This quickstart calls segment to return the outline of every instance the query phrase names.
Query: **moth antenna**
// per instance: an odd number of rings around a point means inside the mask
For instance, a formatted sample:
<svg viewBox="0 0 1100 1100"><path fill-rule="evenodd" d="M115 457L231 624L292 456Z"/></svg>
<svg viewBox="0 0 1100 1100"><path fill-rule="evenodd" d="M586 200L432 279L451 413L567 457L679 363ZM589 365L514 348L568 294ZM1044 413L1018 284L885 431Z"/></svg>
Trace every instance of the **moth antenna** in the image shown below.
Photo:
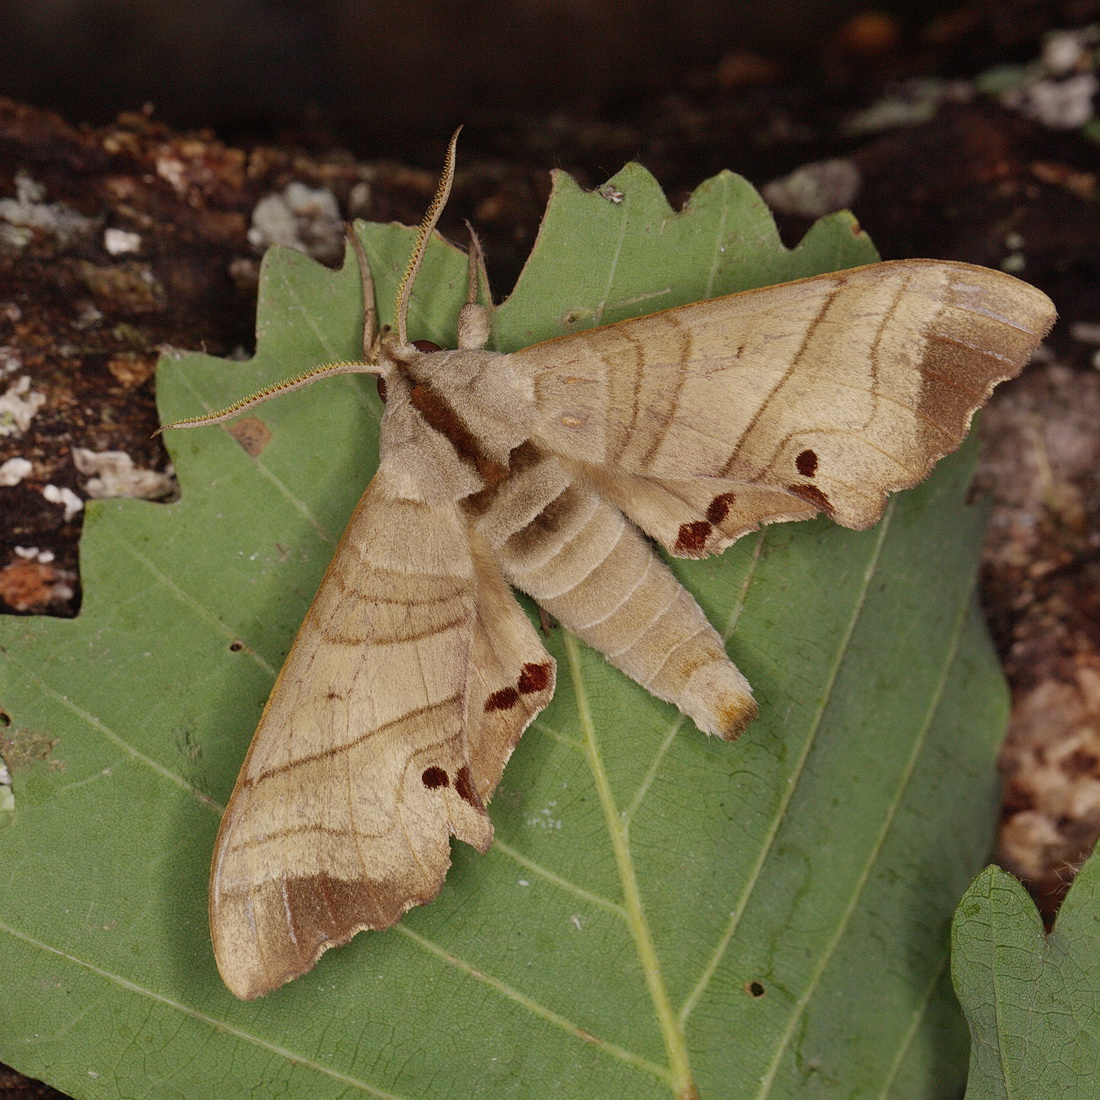
<svg viewBox="0 0 1100 1100"><path fill-rule="evenodd" d="M416 243L398 289L395 308L395 314L398 338L401 345L407 345L407 312L413 284L424 256L431 233L435 228L450 193L454 175L455 151L458 137L463 127L459 126L451 137L445 158L441 176L436 192L420 226Z"/></svg>
<svg viewBox="0 0 1100 1100"><path fill-rule="evenodd" d="M363 373L378 374L379 370L377 363L340 361L322 365L283 381L264 388L222 409L209 414L184 419L161 426L153 433L154 437L169 429L185 428L214 425L234 418L250 408L273 398L302 388L322 379L339 375Z"/></svg>
<svg viewBox="0 0 1100 1100"><path fill-rule="evenodd" d="M372 273L368 259L360 239L350 224L345 224L345 235L356 255L360 270L363 298L364 319L362 340L364 361L373 363L376 359L376 344L378 337L377 314Z"/></svg>
<svg viewBox="0 0 1100 1100"><path fill-rule="evenodd" d="M488 296L489 290L482 245L476 231L470 221L466 219L465 223L470 237L468 272L468 287L467 304L475 304L477 300L478 280L484 286Z"/></svg>

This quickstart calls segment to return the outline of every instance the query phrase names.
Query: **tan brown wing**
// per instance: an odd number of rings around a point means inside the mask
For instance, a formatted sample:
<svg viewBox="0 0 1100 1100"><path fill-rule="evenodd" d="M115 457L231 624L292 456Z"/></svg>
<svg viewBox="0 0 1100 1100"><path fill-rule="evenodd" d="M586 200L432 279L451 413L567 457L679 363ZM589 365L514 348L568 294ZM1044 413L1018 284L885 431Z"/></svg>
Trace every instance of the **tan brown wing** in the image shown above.
<svg viewBox="0 0 1100 1100"><path fill-rule="evenodd" d="M556 666L501 574L499 566L487 552L479 552L475 543L474 561L477 597L470 669L467 732L471 765L476 789L486 803L501 778L504 767L524 730L552 698L556 681Z"/></svg>
<svg viewBox="0 0 1100 1100"><path fill-rule="evenodd" d="M698 303L537 344L508 356L512 367L533 380L539 417L535 438L596 485L640 526L678 555L703 557L763 523L808 517L821 509L849 528L865 529L879 519L887 493L919 483L937 459L959 446L974 413L998 382L1016 375L1053 323L1056 311L1043 293L1004 273L960 263L914 260L876 264Z"/></svg>
<svg viewBox="0 0 1100 1100"><path fill-rule="evenodd" d="M348 941L359 929L386 927L439 892L450 863L450 834L485 851L493 836L484 806L517 739L553 688L553 665L519 609L499 578L473 556L467 522L454 504L434 506L398 498L380 474L367 489L347 528L266 706L219 831L211 874L210 919L217 964L229 989L244 999L264 994L310 969L324 950ZM486 706L494 693L515 687L520 698L514 707ZM538 666L538 690L524 690L527 665Z"/></svg>

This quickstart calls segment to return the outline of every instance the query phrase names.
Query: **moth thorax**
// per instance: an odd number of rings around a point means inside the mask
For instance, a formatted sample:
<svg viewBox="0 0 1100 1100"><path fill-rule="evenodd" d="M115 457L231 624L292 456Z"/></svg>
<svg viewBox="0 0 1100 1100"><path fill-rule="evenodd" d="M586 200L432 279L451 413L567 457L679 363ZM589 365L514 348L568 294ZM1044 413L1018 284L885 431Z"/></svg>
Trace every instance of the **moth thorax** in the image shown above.
<svg viewBox="0 0 1100 1100"><path fill-rule="evenodd" d="M410 365L410 374L419 382L425 383L477 439L481 450L498 462L506 463L511 451L531 437L536 421L533 386L529 379L523 378L510 366L507 355L486 350L461 349L425 355Z"/></svg>

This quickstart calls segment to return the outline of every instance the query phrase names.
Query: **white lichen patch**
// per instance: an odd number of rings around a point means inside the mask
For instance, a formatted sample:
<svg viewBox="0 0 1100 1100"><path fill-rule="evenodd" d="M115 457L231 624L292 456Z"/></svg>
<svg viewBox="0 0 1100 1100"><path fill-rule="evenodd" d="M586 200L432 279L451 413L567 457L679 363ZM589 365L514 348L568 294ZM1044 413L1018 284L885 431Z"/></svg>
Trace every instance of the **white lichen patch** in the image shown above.
<svg viewBox="0 0 1100 1100"><path fill-rule="evenodd" d="M0 464L0 487L12 487L19 484L33 469L32 463L27 459L20 457L14 457Z"/></svg>
<svg viewBox="0 0 1100 1100"><path fill-rule="evenodd" d="M851 206L862 187L862 176L854 161L838 158L805 164L787 176L771 181L764 186L761 193L770 207L781 213L816 219Z"/></svg>
<svg viewBox="0 0 1100 1100"><path fill-rule="evenodd" d="M1015 109L1052 129L1078 129L1093 119L1095 98L1100 87L1100 82L1093 72L1076 74L1063 79L1041 80L1027 86L1006 90L1001 97L1005 106Z"/></svg>
<svg viewBox="0 0 1100 1100"><path fill-rule="evenodd" d="M140 234L110 227L104 230L104 247L109 254L114 255L137 252L141 248L142 240Z"/></svg>
<svg viewBox="0 0 1100 1100"><path fill-rule="evenodd" d="M33 239L33 232L37 230L55 237L62 246L90 233L96 225L95 220L79 213L64 204L45 202L46 188L24 172L18 172L15 178L16 198L0 198L0 222L5 223L4 241L16 247L23 247Z"/></svg>
<svg viewBox="0 0 1100 1100"><path fill-rule="evenodd" d="M0 376L14 373L22 368L23 364L22 356L16 348L5 345L0 347Z"/></svg>
<svg viewBox="0 0 1100 1100"><path fill-rule="evenodd" d="M45 393L31 390L31 379L29 375L23 375L16 382L12 383L0 398L0 436L20 435L26 431L37 412L47 401Z"/></svg>
<svg viewBox="0 0 1100 1100"><path fill-rule="evenodd" d="M259 201L253 211L248 240L258 251L277 243L315 256L330 256L339 255L343 240L343 224L335 195L329 189L315 189L296 181L290 183L282 192L268 195Z"/></svg>
<svg viewBox="0 0 1100 1100"><path fill-rule="evenodd" d="M1025 66L1000 66L979 76L976 83L987 93L998 97L1003 105L1028 116L1052 129L1066 130L1084 128L1096 118L1096 99L1100 84L1097 73L1098 56L1095 48L1100 39L1100 28L1090 26L1081 29L1055 31L1046 36L1039 57Z"/></svg>
<svg viewBox="0 0 1100 1100"><path fill-rule="evenodd" d="M41 550L37 547L29 547L15 546L13 549L15 556L24 560L35 561L41 564L49 564L55 560L55 555L53 551L47 550Z"/></svg>
<svg viewBox="0 0 1100 1100"><path fill-rule="evenodd" d="M42 494L47 501L64 507L64 520L67 522L83 509L83 500L67 487L58 487L51 483L43 487Z"/></svg>
<svg viewBox="0 0 1100 1100"><path fill-rule="evenodd" d="M160 499L174 492L174 480L170 471L164 472L137 467L129 454L119 451L96 452L78 447L73 449L74 461L78 471L89 478L83 488L90 499L122 498L137 499Z"/></svg>

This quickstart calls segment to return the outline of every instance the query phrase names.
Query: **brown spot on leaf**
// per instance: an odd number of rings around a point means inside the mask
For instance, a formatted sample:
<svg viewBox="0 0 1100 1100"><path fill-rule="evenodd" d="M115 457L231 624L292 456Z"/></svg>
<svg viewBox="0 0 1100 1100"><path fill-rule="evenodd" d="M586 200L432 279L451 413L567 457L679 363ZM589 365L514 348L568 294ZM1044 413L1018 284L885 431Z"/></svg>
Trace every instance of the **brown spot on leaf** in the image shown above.
<svg viewBox="0 0 1100 1100"><path fill-rule="evenodd" d="M446 771L442 768L438 766L430 766L422 772L422 781L425 787L429 789L435 789L441 787L445 787L449 785L449 777Z"/></svg>
<svg viewBox="0 0 1100 1100"><path fill-rule="evenodd" d="M486 712L511 709L519 700L519 693L516 688L509 686L493 693L487 698L484 708Z"/></svg>
<svg viewBox="0 0 1100 1100"><path fill-rule="evenodd" d="M825 493L816 486L793 484L787 487L788 491L794 495L808 502L828 515L832 515L832 505Z"/></svg>
<svg viewBox="0 0 1100 1100"><path fill-rule="evenodd" d="M726 493L716 496L710 503L706 512L706 518L712 526L719 524L726 518L735 499L734 494L730 493Z"/></svg>
<svg viewBox="0 0 1100 1100"><path fill-rule="evenodd" d="M517 685L519 692L523 694L528 694L542 691L547 687L550 681L550 666L546 664L526 663L522 668Z"/></svg>
<svg viewBox="0 0 1100 1100"><path fill-rule="evenodd" d="M766 991L764 985L760 982L756 980L752 980L745 984L745 990L751 997L758 998L764 996Z"/></svg>
<svg viewBox="0 0 1100 1100"><path fill-rule="evenodd" d="M818 465L818 457L813 450L808 449L801 452L796 458L796 467L800 475L807 477L811 477L815 476Z"/></svg>
<svg viewBox="0 0 1100 1100"><path fill-rule="evenodd" d="M469 769L465 764L459 770L455 779L454 787L459 796L470 805L476 808L481 808L482 804L473 785Z"/></svg>
<svg viewBox="0 0 1100 1100"><path fill-rule="evenodd" d="M694 521L680 526L675 547L677 551L696 552L703 549L712 530L711 524L706 521Z"/></svg>
<svg viewBox="0 0 1100 1100"><path fill-rule="evenodd" d="M244 417L229 424L226 430L251 457L258 457L265 449L273 434L263 421L256 417Z"/></svg>
<svg viewBox="0 0 1100 1100"><path fill-rule="evenodd" d="M43 766L49 771L63 771L65 767L63 762L53 757L54 750L60 742L59 738L24 727L16 727L11 732L0 737L0 757L12 772L25 770L37 765Z"/></svg>

